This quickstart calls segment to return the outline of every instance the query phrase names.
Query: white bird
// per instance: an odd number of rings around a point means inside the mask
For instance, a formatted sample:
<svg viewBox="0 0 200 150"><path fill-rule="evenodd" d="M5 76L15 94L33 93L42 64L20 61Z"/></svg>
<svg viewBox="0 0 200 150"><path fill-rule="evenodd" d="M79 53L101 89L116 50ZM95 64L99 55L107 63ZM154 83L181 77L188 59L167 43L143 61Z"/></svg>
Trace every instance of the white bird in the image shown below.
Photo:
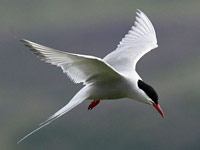
<svg viewBox="0 0 200 150"><path fill-rule="evenodd" d="M93 109L101 100L105 100L125 98L129 98L144 103L151 105L159 112L162 117L164 117L164 114L158 102L158 96L155 90L149 85L143 81L136 71L136 65L139 59L148 52L158 46L157 43L156 33L152 24L148 18L142 11L138 10L136 13L136 20L130 31L125 36L114 51L109 54L102 59L97 57L87 55L83 55L65 52L37 44L33 42L26 40L25 39L21 40L25 45L29 47L31 51L44 61L51 64L59 67L68 75L70 79L76 83L83 83L84 87L69 101L70 102L51 116L45 121L39 125L39 127L28 134L18 141L18 144L29 136L50 123L63 115L81 103L86 100L93 100L87 109Z"/></svg>

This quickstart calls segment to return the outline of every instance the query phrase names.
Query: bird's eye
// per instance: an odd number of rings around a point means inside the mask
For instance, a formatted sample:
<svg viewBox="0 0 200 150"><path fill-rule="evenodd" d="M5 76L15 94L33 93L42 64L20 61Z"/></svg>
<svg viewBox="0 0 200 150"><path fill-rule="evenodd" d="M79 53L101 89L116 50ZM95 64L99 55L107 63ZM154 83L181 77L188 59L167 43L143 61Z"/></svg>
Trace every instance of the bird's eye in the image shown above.
<svg viewBox="0 0 200 150"><path fill-rule="evenodd" d="M158 96L156 92L152 87L141 80L138 80L138 87L145 92L148 97L156 104L158 103Z"/></svg>

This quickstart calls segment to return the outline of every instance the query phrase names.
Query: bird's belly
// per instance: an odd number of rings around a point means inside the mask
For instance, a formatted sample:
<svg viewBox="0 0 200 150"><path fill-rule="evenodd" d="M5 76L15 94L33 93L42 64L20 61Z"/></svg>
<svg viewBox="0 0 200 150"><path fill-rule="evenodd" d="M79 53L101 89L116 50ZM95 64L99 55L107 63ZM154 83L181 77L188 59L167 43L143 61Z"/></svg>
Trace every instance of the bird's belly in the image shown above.
<svg viewBox="0 0 200 150"><path fill-rule="evenodd" d="M119 82L114 81L112 82L105 82L97 83L93 85L92 84L91 90L91 94L90 99L99 99L103 100L108 99L117 99L126 97L126 89L128 88L127 85L125 85Z"/></svg>

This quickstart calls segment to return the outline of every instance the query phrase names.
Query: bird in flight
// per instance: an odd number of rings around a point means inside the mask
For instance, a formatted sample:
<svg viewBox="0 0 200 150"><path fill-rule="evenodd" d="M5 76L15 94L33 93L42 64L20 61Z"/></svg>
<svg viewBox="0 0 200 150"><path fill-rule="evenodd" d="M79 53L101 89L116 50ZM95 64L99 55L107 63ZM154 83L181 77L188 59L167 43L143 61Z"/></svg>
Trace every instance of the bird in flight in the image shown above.
<svg viewBox="0 0 200 150"><path fill-rule="evenodd" d="M145 14L141 11L137 9L136 16L136 20L130 30L121 41L115 50L104 57L103 59L93 56L77 54L61 51L38 44L25 39L21 40L25 46L29 47L31 51L35 54L42 60L53 65L60 67L63 71L75 83L82 83L84 86L66 105L51 116L45 121L40 124L39 127L19 140L18 143L19 143L34 133L50 123L55 120L62 116L81 103L86 100L93 100L88 107L89 111L99 104L101 100L107 100L125 98L129 98L149 105L154 107L158 111L163 118L164 116L163 111L158 101L158 96L155 90L150 85L143 81L139 75L136 71L136 65L139 59L148 52L157 47L157 40L155 31L153 26L151 22Z"/></svg>

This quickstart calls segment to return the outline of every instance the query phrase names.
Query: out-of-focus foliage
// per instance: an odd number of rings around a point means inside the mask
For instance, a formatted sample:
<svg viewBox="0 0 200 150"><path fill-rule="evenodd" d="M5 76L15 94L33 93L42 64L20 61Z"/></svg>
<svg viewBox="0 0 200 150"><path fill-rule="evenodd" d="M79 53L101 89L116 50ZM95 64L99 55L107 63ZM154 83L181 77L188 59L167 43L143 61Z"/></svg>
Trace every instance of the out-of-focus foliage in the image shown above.
<svg viewBox="0 0 200 150"><path fill-rule="evenodd" d="M200 40L200 24L199 13L200 1L172 0L174 1L144 0L137 1L131 0L86 0L82 1L78 0L74 1L70 0L42 0L38 1L20 0L15 1L7 0L0 0L0 88L0 110L1 114L0 133L0 149L11 150L41 150L66 149L75 150L82 149L109 150L113 149L117 150L126 149L163 150L174 149L189 150L187 149L200 150L200 132L199 128L200 122L200 95L199 91L200 87L200 52L199 48ZM80 85L75 85L64 75L60 69L42 62L29 52L18 40L24 38L58 49L76 53L89 54L102 57L115 49L118 43L134 22L135 12L137 8L145 12L153 23L157 33L159 47L146 55L138 64L137 69L143 79L154 87L159 94L161 104L165 111L166 115L166 119L161 119L159 115L148 106L127 99L112 101L102 101L96 109L92 111L87 111L87 107L90 102L85 102L47 127L32 136L22 143L17 146L16 141L33 129L50 115L66 104L71 98L82 86Z"/></svg>

